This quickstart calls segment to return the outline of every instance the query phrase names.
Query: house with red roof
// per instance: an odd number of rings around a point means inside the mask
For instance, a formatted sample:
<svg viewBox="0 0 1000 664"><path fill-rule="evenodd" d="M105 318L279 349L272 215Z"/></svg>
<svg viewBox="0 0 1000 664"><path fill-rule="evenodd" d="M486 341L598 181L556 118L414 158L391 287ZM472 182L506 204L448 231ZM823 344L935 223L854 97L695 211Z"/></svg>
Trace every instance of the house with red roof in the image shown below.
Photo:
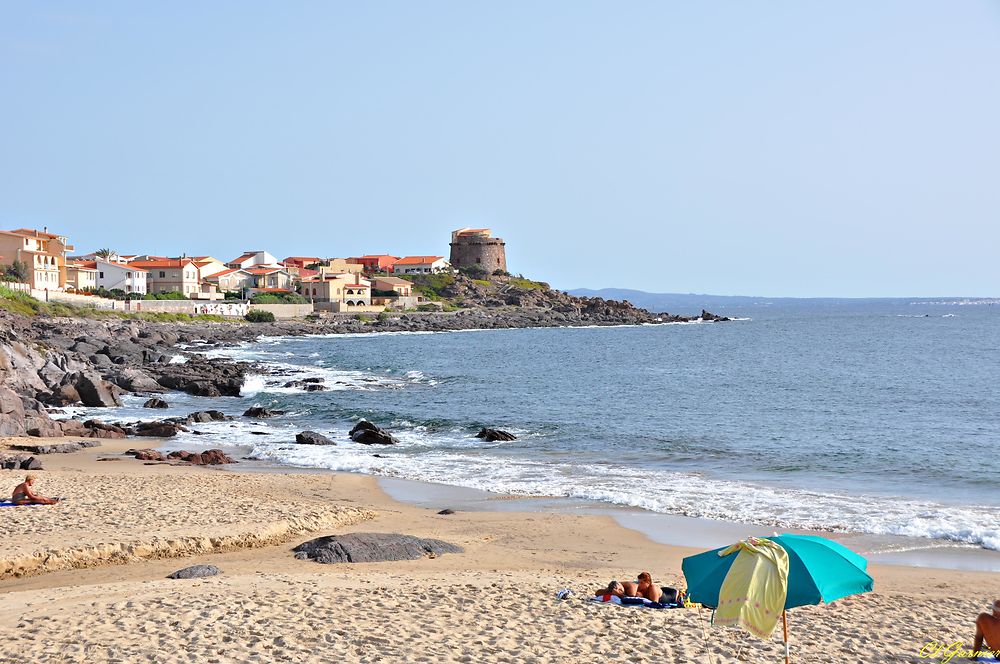
<svg viewBox="0 0 1000 664"><path fill-rule="evenodd" d="M348 259L351 263L361 264L364 268L364 272L370 274L378 272L391 272L393 265L401 258L386 254L378 255L366 255L357 257L353 257Z"/></svg>
<svg viewBox="0 0 1000 664"><path fill-rule="evenodd" d="M198 267L193 259L187 258L167 259L134 260L122 267L141 268L147 272L147 290L151 293L163 293L178 292L190 298L198 298L202 291Z"/></svg>
<svg viewBox="0 0 1000 664"><path fill-rule="evenodd" d="M292 256L288 256L280 263L286 267L292 267L301 269L306 268L311 265L319 264L323 263L323 259L316 257Z"/></svg>

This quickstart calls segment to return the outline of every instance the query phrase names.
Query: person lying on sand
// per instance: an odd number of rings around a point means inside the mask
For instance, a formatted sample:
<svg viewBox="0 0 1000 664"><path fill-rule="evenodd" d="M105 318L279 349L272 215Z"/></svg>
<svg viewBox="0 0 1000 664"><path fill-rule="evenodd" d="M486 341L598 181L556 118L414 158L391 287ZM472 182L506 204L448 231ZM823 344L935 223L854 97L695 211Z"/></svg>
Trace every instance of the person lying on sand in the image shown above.
<svg viewBox="0 0 1000 664"><path fill-rule="evenodd" d="M661 588L653 583L649 572L643 571L638 576L638 583L636 584L636 595L647 599L654 602L659 602L663 594Z"/></svg>
<svg viewBox="0 0 1000 664"><path fill-rule="evenodd" d="M976 620L976 629L974 641L973 651L979 652L983 650L984 639L988 649L995 652L1000 650L1000 598L994 601L992 608L992 614L988 613L981 613Z"/></svg>
<svg viewBox="0 0 1000 664"><path fill-rule="evenodd" d="M60 499L49 498L33 492L31 487L35 483L36 479L35 474L27 474L24 481L14 489L12 496L12 503L19 505L25 505L36 504L49 505L58 503Z"/></svg>
<svg viewBox="0 0 1000 664"><path fill-rule="evenodd" d="M605 597L607 602L611 597L638 597L638 584L634 582L620 582L616 580L612 580L606 588L600 589L595 592L595 596L601 597Z"/></svg>

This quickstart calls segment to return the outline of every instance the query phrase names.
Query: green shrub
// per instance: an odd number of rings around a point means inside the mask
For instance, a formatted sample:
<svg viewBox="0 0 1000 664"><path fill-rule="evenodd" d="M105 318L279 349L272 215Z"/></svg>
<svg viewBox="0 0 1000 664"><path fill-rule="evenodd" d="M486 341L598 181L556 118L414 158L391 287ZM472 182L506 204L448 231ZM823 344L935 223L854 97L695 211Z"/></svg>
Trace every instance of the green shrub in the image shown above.
<svg viewBox="0 0 1000 664"><path fill-rule="evenodd" d="M483 279L489 275L489 272L480 265L474 265L460 268L460 273L474 279Z"/></svg>
<svg viewBox="0 0 1000 664"><path fill-rule="evenodd" d="M371 318L363 314L359 313L354 316L354 319L364 323L370 322Z"/></svg>
<svg viewBox="0 0 1000 664"><path fill-rule="evenodd" d="M275 317L272 312L264 310L250 310L245 316L245 320L256 323L261 322L268 323L275 322Z"/></svg>
<svg viewBox="0 0 1000 664"><path fill-rule="evenodd" d="M5 270L6 275L11 277L20 282L25 282L28 278L28 267L23 261L15 260Z"/></svg>
<svg viewBox="0 0 1000 664"><path fill-rule="evenodd" d="M190 299L181 292L173 291L168 291L170 292L150 293L146 294L143 299L148 300L185 300Z"/></svg>
<svg viewBox="0 0 1000 664"><path fill-rule="evenodd" d="M384 322L389 321L390 317L388 313L384 311L383 311L378 314L377 319L380 322Z"/></svg>
<svg viewBox="0 0 1000 664"><path fill-rule="evenodd" d="M265 293L257 293L252 296L250 300L252 304L301 304L308 303L308 300L300 295L293 293Z"/></svg>

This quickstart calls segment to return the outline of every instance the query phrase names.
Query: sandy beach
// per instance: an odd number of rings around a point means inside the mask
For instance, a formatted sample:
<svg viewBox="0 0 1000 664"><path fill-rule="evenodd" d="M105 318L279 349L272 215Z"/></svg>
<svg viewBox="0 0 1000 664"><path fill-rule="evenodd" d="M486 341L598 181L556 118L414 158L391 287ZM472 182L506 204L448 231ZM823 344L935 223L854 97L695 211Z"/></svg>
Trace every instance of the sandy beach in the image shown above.
<svg viewBox="0 0 1000 664"><path fill-rule="evenodd" d="M783 659L779 633L766 643L737 630L710 627L710 610L647 610L592 604L586 596L612 578L627 579L647 568L661 585L683 585L679 561L697 550L659 544L607 517L515 512L459 512L449 515L392 501L369 476L316 473L257 473L217 468L145 464L120 454L135 442L107 441L100 447L71 454L46 456L37 487L43 494L67 496L67 502L51 507L4 508L0 513L4 536L0 551L0 661L236 662L305 661L521 662L648 661L689 662L777 662ZM889 566L871 566L876 592L826 605L796 609L790 613L793 662L943 661L920 656L927 642L971 644L973 619L1000 591L994 574ZM295 559L290 548L313 537L347 532L394 532L441 539L463 547L465 552L406 562L327 565ZM218 565L224 573L208 579L169 580L167 573L197 563ZM25 473L0 470L0 486L10 490ZM564 602L553 597L563 587L577 594Z"/></svg>

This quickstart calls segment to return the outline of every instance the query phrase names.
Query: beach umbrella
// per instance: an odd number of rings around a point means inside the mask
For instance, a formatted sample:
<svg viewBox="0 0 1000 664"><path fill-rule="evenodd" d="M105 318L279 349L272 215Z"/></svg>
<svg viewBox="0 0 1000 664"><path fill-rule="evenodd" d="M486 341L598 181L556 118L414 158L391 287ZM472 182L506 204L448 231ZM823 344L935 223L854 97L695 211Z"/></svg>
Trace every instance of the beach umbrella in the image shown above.
<svg viewBox="0 0 1000 664"><path fill-rule="evenodd" d="M788 644L787 610L798 606L829 603L846 596L872 591L874 581L867 573L867 560L839 543L819 536L784 534L766 538L781 546L788 555L789 563L786 600L782 614L786 663L789 659ZM718 555L728 547L722 547L683 559L682 568L687 584L687 593L690 600L712 608L718 607L720 589L737 556L736 552L723 556Z"/></svg>

